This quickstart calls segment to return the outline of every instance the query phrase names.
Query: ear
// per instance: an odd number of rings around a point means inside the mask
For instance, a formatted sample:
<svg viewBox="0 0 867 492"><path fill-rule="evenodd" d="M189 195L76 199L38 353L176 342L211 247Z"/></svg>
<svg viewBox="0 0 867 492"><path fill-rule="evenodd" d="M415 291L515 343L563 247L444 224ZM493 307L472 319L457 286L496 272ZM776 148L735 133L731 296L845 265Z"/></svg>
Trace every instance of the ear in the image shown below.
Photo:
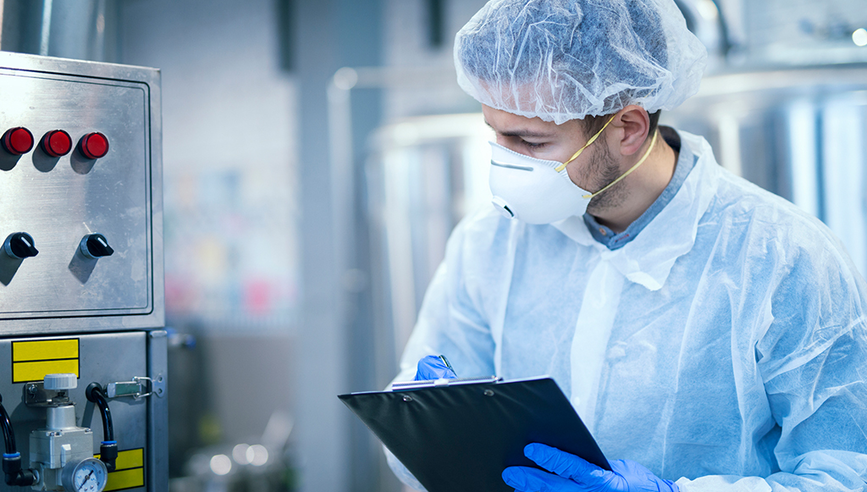
<svg viewBox="0 0 867 492"><path fill-rule="evenodd" d="M649 115L646 110L636 105L630 105L619 111L611 124L617 130L616 135L617 139L613 139L608 143L619 150L620 154L625 156L632 155L639 151L646 140L648 136L650 125Z"/></svg>

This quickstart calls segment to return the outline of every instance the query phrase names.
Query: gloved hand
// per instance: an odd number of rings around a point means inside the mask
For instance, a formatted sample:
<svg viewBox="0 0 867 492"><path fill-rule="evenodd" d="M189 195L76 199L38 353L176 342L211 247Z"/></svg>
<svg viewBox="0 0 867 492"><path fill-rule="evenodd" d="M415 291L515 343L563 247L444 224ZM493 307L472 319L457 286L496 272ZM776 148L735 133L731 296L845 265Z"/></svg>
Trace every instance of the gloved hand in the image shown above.
<svg viewBox="0 0 867 492"><path fill-rule="evenodd" d="M418 362L416 375L414 379L416 381L439 379L451 379L456 378L456 374L450 369L440 357L434 355L430 355L423 358Z"/></svg>
<svg viewBox="0 0 867 492"><path fill-rule="evenodd" d="M542 444L532 443L525 447L524 452L526 456L550 473L533 468L513 466L505 469L502 476L507 485L515 488L517 492L574 492L585 491L608 492L679 492L678 486L673 482L659 478L643 466L633 461L627 460L609 461L612 471L604 470L576 456Z"/></svg>

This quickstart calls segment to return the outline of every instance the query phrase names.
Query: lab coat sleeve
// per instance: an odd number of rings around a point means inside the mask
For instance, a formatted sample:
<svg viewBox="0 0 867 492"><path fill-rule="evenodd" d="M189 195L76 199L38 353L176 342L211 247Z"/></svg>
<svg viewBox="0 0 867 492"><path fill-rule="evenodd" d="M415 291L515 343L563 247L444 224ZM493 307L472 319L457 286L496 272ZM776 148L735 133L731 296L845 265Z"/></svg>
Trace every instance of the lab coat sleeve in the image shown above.
<svg viewBox="0 0 867 492"><path fill-rule="evenodd" d="M771 305L772 322L755 344L755 358L775 424L762 440L771 444L778 471L767 477L709 476L691 480L682 479L677 482L684 492L693 490L794 491L842 491L867 490L867 320L865 316L865 284L843 252L830 239L820 253L800 254L772 294Z"/></svg>
<svg viewBox="0 0 867 492"><path fill-rule="evenodd" d="M443 354L448 358L457 375L462 378L492 376L495 372L493 360L494 343L483 305L482 294L471 287L478 278L472 270L481 266L473 258L481 237L467 238L472 234L474 221L470 218L461 223L452 234L447 245L445 258L438 268L427 290L416 324L401 358L400 373L393 381L408 381L414 378L418 361L425 356ZM425 490L410 472L386 449L385 450L389 465L401 481L418 490Z"/></svg>

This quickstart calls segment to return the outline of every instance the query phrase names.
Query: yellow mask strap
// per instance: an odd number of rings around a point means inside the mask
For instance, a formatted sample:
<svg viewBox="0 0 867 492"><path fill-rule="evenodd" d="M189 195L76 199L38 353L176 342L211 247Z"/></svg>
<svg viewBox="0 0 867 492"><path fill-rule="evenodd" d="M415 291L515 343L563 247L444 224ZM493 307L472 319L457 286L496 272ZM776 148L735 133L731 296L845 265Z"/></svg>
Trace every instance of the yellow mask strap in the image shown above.
<svg viewBox="0 0 867 492"><path fill-rule="evenodd" d="M631 173L641 165L647 159L655 144L658 135L658 131L655 131L650 145L647 150L643 156L638 162L622 175L618 178L600 190L595 193L584 195L581 197L585 199L592 198L600 194L610 188Z"/></svg>
<svg viewBox="0 0 867 492"><path fill-rule="evenodd" d="M561 172L567 165L581 155L581 153L597 139L609 124L613 121L617 114L611 117L599 131L587 141L585 145L581 148L566 161L559 166L554 169L558 172Z"/></svg>

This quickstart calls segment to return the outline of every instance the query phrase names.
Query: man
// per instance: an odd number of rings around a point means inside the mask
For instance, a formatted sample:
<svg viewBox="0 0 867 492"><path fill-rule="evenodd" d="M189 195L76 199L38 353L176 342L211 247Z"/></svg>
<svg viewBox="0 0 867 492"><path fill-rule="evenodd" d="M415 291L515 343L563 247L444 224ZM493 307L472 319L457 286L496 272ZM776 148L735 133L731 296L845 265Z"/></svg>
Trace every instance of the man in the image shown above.
<svg viewBox="0 0 867 492"><path fill-rule="evenodd" d="M491 185L497 210L486 210L463 220L450 237L445 258L429 288L397 380L412 379L417 361L430 354L445 354L461 377L497 375L509 379L550 374L558 383L611 461L611 473L541 443L528 446L524 453L544 470L511 466L502 473L507 484L520 491L647 490L864 490L867 477L867 286L826 226L783 200L721 169L703 138L657 126L659 111L672 109L697 90L706 54L671 0L494 0L484 7L456 36L455 57L460 85L481 103L485 119L497 134L492 154ZM419 486L393 458L394 470L408 483ZM418 377L438 370L423 360Z"/></svg>

